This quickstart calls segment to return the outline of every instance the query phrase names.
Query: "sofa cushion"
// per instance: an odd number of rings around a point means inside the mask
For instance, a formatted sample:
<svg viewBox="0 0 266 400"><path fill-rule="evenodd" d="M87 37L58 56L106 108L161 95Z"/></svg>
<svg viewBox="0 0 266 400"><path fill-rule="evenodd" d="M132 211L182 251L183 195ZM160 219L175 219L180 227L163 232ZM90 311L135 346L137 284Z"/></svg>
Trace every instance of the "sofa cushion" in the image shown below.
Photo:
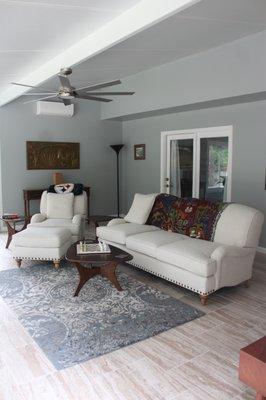
<svg viewBox="0 0 266 400"><path fill-rule="evenodd" d="M12 239L12 245L20 247L25 247L48 248L60 248L64 244L70 240L71 236L70 231L66 229L54 228L53 229L49 228L45 228L41 229L32 227L29 226L27 229L15 234Z"/></svg>
<svg viewBox="0 0 266 400"><path fill-rule="evenodd" d="M208 277L215 274L216 268L216 264L215 260L211 259L211 255L216 248L220 246L218 243L216 243L195 239L187 238L187 240L181 240L168 244L158 247L157 252L157 259L164 262L171 264L193 273L204 277Z"/></svg>
<svg viewBox="0 0 266 400"><path fill-rule="evenodd" d="M57 219L66 218L73 218L74 210L74 197L73 193L61 194L48 193L47 196L47 210L46 212L47 218L53 218Z"/></svg>
<svg viewBox="0 0 266 400"><path fill-rule="evenodd" d="M156 195L157 194L149 194L147 195L135 193L133 202L129 211L125 217L125 221L133 223L144 224L145 224L149 216L151 210L153 206Z"/></svg>
<svg viewBox="0 0 266 400"><path fill-rule="evenodd" d="M116 243L123 244L127 243L126 242L126 238L129 236L134 235L138 233L140 233L159 230L156 227L147 225L143 225L132 223L124 223L126 224L122 224L111 226L102 226L97 228L96 233L98 238L109 241Z"/></svg>
<svg viewBox="0 0 266 400"><path fill-rule="evenodd" d="M71 219L65 219L61 218L57 219L51 219L53 218L49 219L46 219L46 220L42 222L30 223L29 227L42 228L58 228L69 229L72 235L78 235L80 230L80 224L74 224Z"/></svg>
<svg viewBox="0 0 266 400"><path fill-rule="evenodd" d="M184 240L188 239L187 236L161 230L156 231L141 233L127 237L126 240L126 246L127 248L155 258L156 258L156 251L158 247L166 244L174 242L180 240Z"/></svg>

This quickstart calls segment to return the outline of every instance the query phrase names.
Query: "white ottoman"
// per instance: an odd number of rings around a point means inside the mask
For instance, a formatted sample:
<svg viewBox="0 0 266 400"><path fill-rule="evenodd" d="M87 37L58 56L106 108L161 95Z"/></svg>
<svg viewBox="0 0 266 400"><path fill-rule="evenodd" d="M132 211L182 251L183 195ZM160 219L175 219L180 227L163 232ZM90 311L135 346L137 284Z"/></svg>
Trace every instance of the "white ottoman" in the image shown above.
<svg viewBox="0 0 266 400"><path fill-rule="evenodd" d="M60 261L64 256L71 243L71 233L69 229L55 228L42 228L42 229L30 227L14 235L12 239L12 247L13 257L17 262L19 268L22 260L50 260L54 262L55 267L59 267Z"/></svg>

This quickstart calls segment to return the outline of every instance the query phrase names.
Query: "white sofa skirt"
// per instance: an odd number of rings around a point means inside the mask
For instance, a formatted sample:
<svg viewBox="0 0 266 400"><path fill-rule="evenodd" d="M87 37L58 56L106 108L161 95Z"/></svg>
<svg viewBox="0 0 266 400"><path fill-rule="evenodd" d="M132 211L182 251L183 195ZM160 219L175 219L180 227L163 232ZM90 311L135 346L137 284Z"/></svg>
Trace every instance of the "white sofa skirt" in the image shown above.
<svg viewBox="0 0 266 400"><path fill-rule="evenodd" d="M224 262L224 258L220 259L221 254L218 254L217 259L217 268L215 274L207 277L200 276L176 266L156 259L150 256L128 249L125 245L105 240L103 240L107 243L126 251L133 256L133 260L128 263L164 279L202 295L208 295L223 287L236 285L251 279L252 273L252 266L255 253L252 249L248 249L244 256L239 259L239 254L235 257L230 257L230 263Z"/></svg>

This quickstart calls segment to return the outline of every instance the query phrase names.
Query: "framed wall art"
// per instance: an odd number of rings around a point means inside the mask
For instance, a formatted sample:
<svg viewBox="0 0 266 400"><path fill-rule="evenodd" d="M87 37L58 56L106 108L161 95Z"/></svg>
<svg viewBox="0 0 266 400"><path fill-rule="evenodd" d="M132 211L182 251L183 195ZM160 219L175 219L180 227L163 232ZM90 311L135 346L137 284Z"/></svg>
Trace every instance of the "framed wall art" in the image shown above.
<svg viewBox="0 0 266 400"><path fill-rule="evenodd" d="M138 144L134 145L134 159L137 160L145 160L145 144Z"/></svg>
<svg viewBox="0 0 266 400"><path fill-rule="evenodd" d="M27 165L27 169L32 170L69 169L80 169L80 143L64 142L26 141Z"/></svg>

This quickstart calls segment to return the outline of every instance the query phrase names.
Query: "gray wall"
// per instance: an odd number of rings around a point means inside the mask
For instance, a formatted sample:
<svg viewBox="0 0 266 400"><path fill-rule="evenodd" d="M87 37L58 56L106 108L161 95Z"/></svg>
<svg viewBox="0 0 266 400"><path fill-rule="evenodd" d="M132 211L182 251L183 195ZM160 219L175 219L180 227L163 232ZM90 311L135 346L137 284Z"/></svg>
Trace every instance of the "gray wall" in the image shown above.
<svg viewBox="0 0 266 400"><path fill-rule="evenodd" d="M250 94L266 90L266 54L265 50L266 36L266 31L258 33L219 47L150 69L124 79L122 89L134 90L135 94L124 99L118 99L110 104L102 105L102 117L107 119L120 117L124 118L135 114L159 110L169 109L202 102L211 101L218 99Z"/></svg>
<svg viewBox="0 0 266 400"><path fill-rule="evenodd" d="M123 122L123 138L126 148L123 152L123 209L127 212L135 192L148 193L160 191L160 135L161 131L229 125L233 125L233 165L232 188L232 201L242 203L257 208L266 214L266 191L264 190L265 180L266 154L266 101L220 107L160 116ZM146 143L146 160L140 161L134 161L133 152L133 145L140 143ZM265 223L260 245L266 247L266 229Z"/></svg>
<svg viewBox="0 0 266 400"><path fill-rule="evenodd" d="M80 152L81 166L79 170L63 170L66 181L81 182L91 187L91 213L115 213L115 178L116 174L115 153L108 145L121 142L122 127L120 122L100 121L100 108L99 103L80 101L77 106L77 111L74 117L70 118L43 116L36 116L36 104L23 105L20 100L0 108L0 134L3 201L3 210L7 212L14 211L23 212L22 188L40 188L50 186L53 172L48 170L34 171L26 170L26 140L59 141L69 141L80 142ZM37 202L33 207L34 212L38 207Z"/></svg>

